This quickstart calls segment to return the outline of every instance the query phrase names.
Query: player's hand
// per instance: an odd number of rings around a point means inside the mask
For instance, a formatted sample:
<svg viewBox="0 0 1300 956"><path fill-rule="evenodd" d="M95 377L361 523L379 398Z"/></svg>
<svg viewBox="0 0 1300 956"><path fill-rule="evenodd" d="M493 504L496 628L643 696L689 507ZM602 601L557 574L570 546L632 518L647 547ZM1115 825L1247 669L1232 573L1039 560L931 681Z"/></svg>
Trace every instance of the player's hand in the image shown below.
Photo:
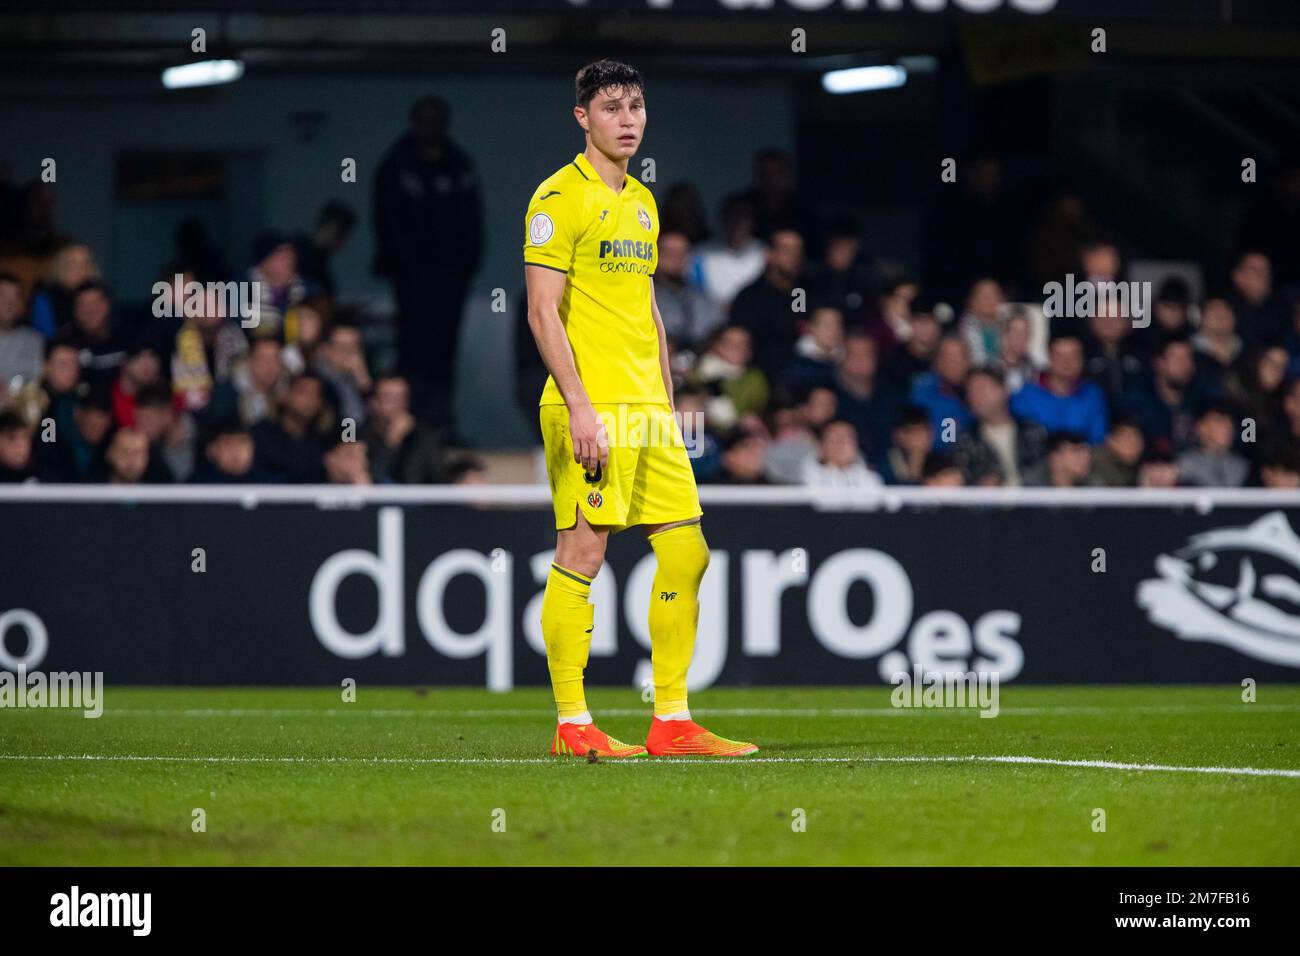
<svg viewBox="0 0 1300 956"><path fill-rule="evenodd" d="M579 463L588 474L594 472L598 463L602 468L608 464L608 441L604 423L595 412L593 406L589 404L570 413L570 429L575 462Z"/></svg>

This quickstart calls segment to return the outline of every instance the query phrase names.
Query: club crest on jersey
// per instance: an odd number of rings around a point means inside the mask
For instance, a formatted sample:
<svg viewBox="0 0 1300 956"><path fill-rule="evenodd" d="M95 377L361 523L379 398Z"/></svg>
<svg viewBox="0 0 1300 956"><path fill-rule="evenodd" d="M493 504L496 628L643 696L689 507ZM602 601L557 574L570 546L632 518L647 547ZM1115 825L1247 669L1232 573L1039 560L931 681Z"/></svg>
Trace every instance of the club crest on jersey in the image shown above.
<svg viewBox="0 0 1300 956"><path fill-rule="evenodd" d="M587 497L588 505L594 508L598 508L603 504L603 496L598 492L592 491Z"/></svg>
<svg viewBox="0 0 1300 956"><path fill-rule="evenodd" d="M546 213L538 212L529 220L529 239L532 245L543 245L551 239L555 230L553 221Z"/></svg>
<svg viewBox="0 0 1300 956"><path fill-rule="evenodd" d="M638 220L644 229L649 230L651 229L651 220L648 213L644 207L639 207L637 216Z"/></svg>

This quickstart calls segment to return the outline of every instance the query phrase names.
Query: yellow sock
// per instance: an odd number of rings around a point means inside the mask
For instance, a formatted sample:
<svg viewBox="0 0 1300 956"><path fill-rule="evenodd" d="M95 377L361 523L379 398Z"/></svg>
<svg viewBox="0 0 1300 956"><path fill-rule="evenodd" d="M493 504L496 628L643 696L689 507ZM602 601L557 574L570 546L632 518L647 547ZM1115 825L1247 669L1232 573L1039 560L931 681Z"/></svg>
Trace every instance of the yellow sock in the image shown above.
<svg viewBox="0 0 1300 956"><path fill-rule="evenodd" d="M699 522L659 531L648 537L658 560L649 610L649 626L652 648L652 668L655 691L655 715L675 714L687 710L687 673L693 652L699 613L698 591L709 561L709 552Z"/></svg>
<svg viewBox="0 0 1300 956"><path fill-rule="evenodd" d="M583 672L588 660L595 607L588 601L592 578L552 563L543 598L541 620L549 670L559 718L581 715L587 710L583 687Z"/></svg>

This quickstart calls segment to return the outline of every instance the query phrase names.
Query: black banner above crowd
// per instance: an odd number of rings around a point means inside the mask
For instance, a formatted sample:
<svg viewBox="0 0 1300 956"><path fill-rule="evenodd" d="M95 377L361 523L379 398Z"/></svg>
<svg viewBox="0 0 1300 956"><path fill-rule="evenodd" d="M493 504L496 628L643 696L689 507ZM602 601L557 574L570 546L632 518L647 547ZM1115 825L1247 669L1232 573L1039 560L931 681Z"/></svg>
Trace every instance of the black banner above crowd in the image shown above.
<svg viewBox="0 0 1300 956"><path fill-rule="evenodd" d="M1172 23L1279 23L1300 21L1300 12L1291 0L1193 0L958 0L361 0L227 0L219 5L198 0L10 0L5 9L19 11L144 12L203 12L319 15L340 14L479 14L524 15L642 13L664 16L707 15L737 17L788 16L847 16L882 19L902 17L963 16L1063 17L1092 20L1131 20Z"/></svg>
<svg viewBox="0 0 1300 956"><path fill-rule="evenodd" d="M691 685L880 684L896 673L995 671L1003 683L1226 682L1300 679L1300 507L1157 505L1079 507L926 505L908 501L897 507L846 512L805 505L706 504L704 528L713 556L704 583ZM22 501L0 498L6 545L0 564L0 667L102 673L109 684L338 685L341 680L402 685L543 685L548 680L538 618L555 535L549 505L370 503L323 509L308 503ZM607 562L592 588L596 614L588 679L595 684L638 686L649 674L648 606L655 559L639 530L612 537Z"/></svg>

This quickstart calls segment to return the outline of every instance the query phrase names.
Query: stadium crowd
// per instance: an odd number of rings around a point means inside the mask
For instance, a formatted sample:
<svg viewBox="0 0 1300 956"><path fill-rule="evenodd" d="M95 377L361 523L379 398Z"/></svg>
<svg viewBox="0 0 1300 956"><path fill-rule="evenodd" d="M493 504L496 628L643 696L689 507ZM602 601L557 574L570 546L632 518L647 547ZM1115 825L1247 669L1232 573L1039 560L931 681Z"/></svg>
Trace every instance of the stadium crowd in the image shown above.
<svg viewBox="0 0 1300 956"><path fill-rule="evenodd" d="M677 410L689 418L693 466L700 482L815 486L935 485L1300 487L1300 313L1291 288L1275 288L1271 250L1244 246L1222 285L1197 298L1179 278L1162 282L1146 328L1112 308L1083 319L1052 319L1045 364L1033 358L1031 309L1042 275L1108 282L1125 278L1120 249L1096 229L1046 227L1028 234L1042 262L1016 256L977 175L969 192L931 215L923 280L867 263L861 227L849 217L825 219L800 200L785 154L770 149L757 155L754 185L725 199L714 235L697 189L680 183L662 195L656 296L669 338ZM377 270L392 281L399 312L397 367L376 370L354 312L341 304L330 261L354 228L354 210L332 201L304 235L263 232L243 270L232 270L198 223L178 232L176 259L159 269L161 293L145 307L119 308L88 246L57 232L48 186L6 187L0 201L0 481L431 483L482 481L486 468L458 435L448 397L467 281L478 266L478 237L448 272L421 271L455 235L482 235L472 161L448 138L445 104L431 98L415 104L411 128L389 151L374 183ZM259 281L264 291L258 323L247 328L212 295L187 296L187 282ZM545 373L521 310L517 318L516 393L522 413L534 423Z"/></svg>

